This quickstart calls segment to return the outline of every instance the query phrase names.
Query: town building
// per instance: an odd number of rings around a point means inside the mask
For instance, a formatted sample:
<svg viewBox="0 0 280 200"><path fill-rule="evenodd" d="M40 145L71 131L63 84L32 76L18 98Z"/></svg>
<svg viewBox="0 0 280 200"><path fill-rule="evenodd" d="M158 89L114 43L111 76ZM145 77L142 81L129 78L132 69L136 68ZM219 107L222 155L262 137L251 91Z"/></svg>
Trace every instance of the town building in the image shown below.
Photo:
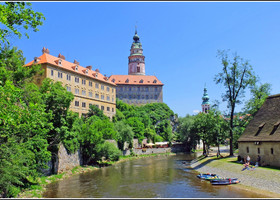
<svg viewBox="0 0 280 200"><path fill-rule="evenodd" d="M206 85L204 88L204 93L202 98L203 102L202 100L202 106L201 104L202 108L202 112L207 113L208 113L210 108L209 97L208 95Z"/></svg>
<svg viewBox="0 0 280 200"><path fill-rule="evenodd" d="M83 67L75 60L72 62L67 61L63 55L59 54L58 57L49 54L49 49L43 48L41 56L33 58L35 59L24 66L28 66L36 64L40 64L44 70L44 74L41 76L36 76L35 79L36 84L41 85L44 78L49 78L55 81L60 81L67 89L67 91L74 93L74 100L71 102L70 109L71 110L79 114L79 116L84 115L89 112L89 105L94 105L103 111L105 115L111 118L115 115L116 111L116 84L110 81L109 82L109 78L101 74L98 69L92 71L92 66Z"/></svg>
<svg viewBox="0 0 280 200"><path fill-rule="evenodd" d="M145 70L145 56L143 55L143 51L141 42L136 30L133 38L133 42L131 46L130 52L130 56L128 58L128 75L111 75L109 80L117 85L116 97L126 103L130 104L141 105L149 103L158 102L163 102L163 94L162 87L163 89L163 84L156 76L146 75Z"/></svg>
<svg viewBox="0 0 280 200"><path fill-rule="evenodd" d="M268 97L262 106L257 112L254 117L249 123L243 133L238 140L239 156L243 159L249 155L251 159L252 163L256 163L259 155L261 159L259 164L264 165L275 166L280 167L280 127L279 129L280 121L280 94L276 94Z"/></svg>

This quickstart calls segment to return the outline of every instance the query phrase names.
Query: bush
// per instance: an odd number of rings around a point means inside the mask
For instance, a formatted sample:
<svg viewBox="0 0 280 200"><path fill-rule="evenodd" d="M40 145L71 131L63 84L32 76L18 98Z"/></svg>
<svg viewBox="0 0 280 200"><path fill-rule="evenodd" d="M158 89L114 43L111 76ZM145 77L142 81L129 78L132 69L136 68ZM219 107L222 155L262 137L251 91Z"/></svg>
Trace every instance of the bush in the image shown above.
<svg viewBox="0 0 280 200"><path fill-rule="evenodd" d="M117 161L121 155L121 151L113 144L107 141L104 142L104 143L97 146L97 151L99 156L101 157L105 157L105 159L112 161Z"/></svg>

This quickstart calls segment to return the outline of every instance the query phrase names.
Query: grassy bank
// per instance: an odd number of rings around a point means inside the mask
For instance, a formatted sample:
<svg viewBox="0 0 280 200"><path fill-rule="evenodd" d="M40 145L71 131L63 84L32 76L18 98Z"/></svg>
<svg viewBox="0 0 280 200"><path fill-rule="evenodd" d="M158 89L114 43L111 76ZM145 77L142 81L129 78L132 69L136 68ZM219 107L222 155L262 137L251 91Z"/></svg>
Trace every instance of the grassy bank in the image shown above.
<svg viewBox="0 0 280 200"><path fill-rule="evenodd" d="M124 162L124 161L137 159L147 157L164 156L175 155L177 154L171 153L163 153L159 154L149 154L130 156L121 156L119 160L117 161L107 161L99 162L99 165L95 166L80 166L76 167L71 170L62 173L49 176L44 176L39 178L38 181L39 184L31 186L30 188L23 191L19 194L17 198L42 198L42 195L46 189L46 186L51 183L65 179L74 175L83 173L88 172L99 169L100 167L104 167L113 165L120 162Z"/></svg>

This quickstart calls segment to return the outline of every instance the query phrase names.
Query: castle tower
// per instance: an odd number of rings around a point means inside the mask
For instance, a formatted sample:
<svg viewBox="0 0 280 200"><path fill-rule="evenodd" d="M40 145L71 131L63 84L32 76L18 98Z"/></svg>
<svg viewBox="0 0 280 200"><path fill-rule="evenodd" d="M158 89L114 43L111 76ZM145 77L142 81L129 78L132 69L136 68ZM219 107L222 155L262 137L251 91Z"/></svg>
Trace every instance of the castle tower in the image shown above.
<svg viewBox="0 0 280 200"><path fill-rule="evenodd" d="M135 34L133 37L133 42L131 46L130 52L130 56L128 58L128 75L145 75L145 56L143 56L143 52L142 45L140 42L140 39L138 35L137 34L137 29L135 30Z"/></svg>
<svg viewBox="0 0 280 200"><path fill-rule="evenodd" d="M209 97L207 93L207 89L205 85L204 89L204 93L202 99L203 100L202 105L202 112L207 113L208 113L210 108Z"/></svg>

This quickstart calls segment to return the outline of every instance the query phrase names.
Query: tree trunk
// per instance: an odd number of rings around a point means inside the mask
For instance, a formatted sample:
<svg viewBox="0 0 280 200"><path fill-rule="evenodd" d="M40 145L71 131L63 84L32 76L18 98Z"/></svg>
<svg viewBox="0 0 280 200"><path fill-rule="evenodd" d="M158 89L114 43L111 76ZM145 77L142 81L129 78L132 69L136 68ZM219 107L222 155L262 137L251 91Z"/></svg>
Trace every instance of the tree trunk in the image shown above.
<svg viewBox="0 0 280 200"><path fill-rule="evenodd" d="M231 114L230 123L230 156L233 156L233 124L234 110L234 106L232 106Z"/></svg>

